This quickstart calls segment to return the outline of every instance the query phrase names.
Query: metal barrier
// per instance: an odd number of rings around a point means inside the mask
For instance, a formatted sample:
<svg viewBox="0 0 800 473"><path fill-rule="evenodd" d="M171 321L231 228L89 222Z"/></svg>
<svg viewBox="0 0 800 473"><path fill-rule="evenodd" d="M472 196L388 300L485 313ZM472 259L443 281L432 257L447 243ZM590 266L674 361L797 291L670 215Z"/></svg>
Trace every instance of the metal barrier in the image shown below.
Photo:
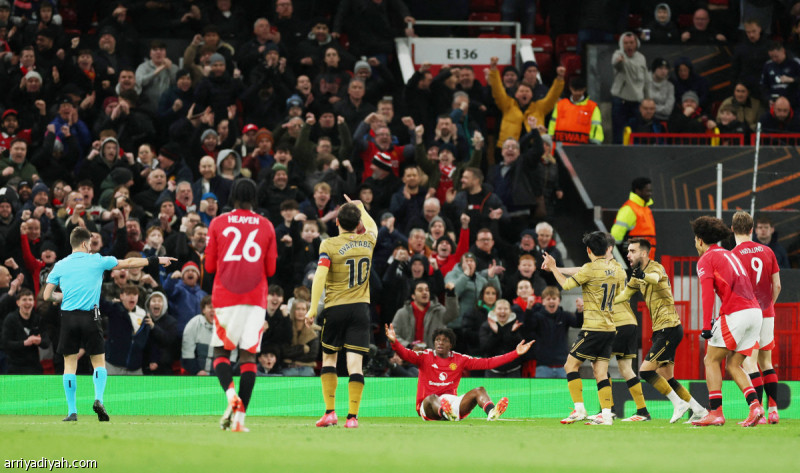
<svg viewBox="0 0 800 473"><path fill-rule="evenodd" d="M800 133L761 133L760 138L760 144L767 146L800 146ZM751 145L755 145L757 139L755 134L751 134Z"/></svg>
<svg viewBox="0 0 800 473"><path fill-rule="evenodd" d="M745 142L743 134L723 134L719 133L718 129L714 129L714 133L638 133L630 132L625 134L622 142L626 145L690 145L713 146L743 146Z"/></svg>

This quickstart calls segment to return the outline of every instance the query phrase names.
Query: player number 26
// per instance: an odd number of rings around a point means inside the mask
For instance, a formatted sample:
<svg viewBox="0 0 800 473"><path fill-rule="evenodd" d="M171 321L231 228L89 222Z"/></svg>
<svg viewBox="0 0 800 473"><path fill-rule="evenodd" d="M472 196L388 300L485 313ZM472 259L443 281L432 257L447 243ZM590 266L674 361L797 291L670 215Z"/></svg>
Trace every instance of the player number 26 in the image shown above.
<svg viewBox="0 0 800 473"><path fill-rule="evenodd" d="M223 230L222 235L227 237L228 235L233 234L233 239L224 257L223 261L241 261L242 257L249 262L257 262L261 257L261 248L255 241L258 229L251 231L248 235L241 249L241 253L236 253L239 249L239 244L242 238L242 235L239 229L235 227L228 227Z"/></svg>

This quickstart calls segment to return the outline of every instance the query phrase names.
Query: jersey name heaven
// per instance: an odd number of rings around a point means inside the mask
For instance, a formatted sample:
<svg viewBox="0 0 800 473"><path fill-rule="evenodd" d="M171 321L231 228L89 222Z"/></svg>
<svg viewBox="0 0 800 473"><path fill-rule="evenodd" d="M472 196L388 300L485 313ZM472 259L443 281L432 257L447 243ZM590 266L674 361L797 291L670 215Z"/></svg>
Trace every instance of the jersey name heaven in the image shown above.
<svg viewBox="0 0 800 473"><path fill-rule="evenodd" d="M238 223L247 224L251 224L255 225L259 223L259 219L258 216L249 216L229 215L227 218L229 223L235 224Z"/></svg>
<svg viewBox="0 0 800 473"><path fill-rule="evenodd" d="M338 251L339 255L343 255L350 249L358 247L371 248L373 247L373 243L369 241L351 241L341 247Z"/></svg>

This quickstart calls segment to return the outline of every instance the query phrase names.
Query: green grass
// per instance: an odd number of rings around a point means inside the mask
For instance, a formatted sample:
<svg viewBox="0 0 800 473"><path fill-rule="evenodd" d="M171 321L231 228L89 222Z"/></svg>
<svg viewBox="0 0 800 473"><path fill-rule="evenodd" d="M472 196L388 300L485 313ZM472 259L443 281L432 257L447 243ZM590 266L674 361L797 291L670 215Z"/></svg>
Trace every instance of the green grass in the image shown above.
<svg viewBox="0 0 800 473"><path fill-rule="evenodd" d="M58 416L0 416L0 459L86 459L97 460L99 471L143 472L219 472L242 473L252 471L275 472L413 472L418 471L472 473L516 471L666 472L705 471L797 471L800 420L792 420L743 430L733 418L723 427L694 428L681 424L671 425L663 420L633 424L617 422L612 426L560 425L556 419L517 420L508 418L491 424L474 414L472 418L458 423L424 422L415 418L363 418L357 430L346 430L342 426L320 429L313 427L314 417L248 417L249 434L235 434L219 430L216 417L115 416L110 423L98 423L94 415L82 415L78 423L63 423Z"/></svg>

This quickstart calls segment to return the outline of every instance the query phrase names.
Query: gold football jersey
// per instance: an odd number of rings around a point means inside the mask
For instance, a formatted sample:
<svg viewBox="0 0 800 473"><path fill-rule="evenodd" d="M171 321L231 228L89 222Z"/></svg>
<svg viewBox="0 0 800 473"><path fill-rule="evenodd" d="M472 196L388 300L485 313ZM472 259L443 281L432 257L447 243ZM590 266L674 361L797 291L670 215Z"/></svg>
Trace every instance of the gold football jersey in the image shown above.
<svg viewBox="0 0 800 473"><path fill-rule="evenodd" d="M676 326L680 324L680 318L675 308L673 296L668 277L664 268L661 264L651 260L643 270L648 275L653 274L657 274L659 279L657 284L650 284L642 280L631 279L626 285L635 290L639 290L643 295L652 319L652 330L655 331Z"/></svg>
<svg viewBox="0 0 800 473"><path fill-rule="evenodd" d="M564 290L579 286L582 288L584 304L584 322L581 330L615 332L614 313L614 298L617 291L621 291L624 286L625 274L617 262L612 260L598 259L582 266L578 273L567 279Z"/></svg>
<svg viewBox="0 0 800 473"><path fill-rule="evenodd" d="M369 232L360 234L348 232L325 240L320 245L320 264L329 266L325 287L324 307L329 307L346 304L370 302L369 281L371 268L372 256L377 239Z"/></svg>

